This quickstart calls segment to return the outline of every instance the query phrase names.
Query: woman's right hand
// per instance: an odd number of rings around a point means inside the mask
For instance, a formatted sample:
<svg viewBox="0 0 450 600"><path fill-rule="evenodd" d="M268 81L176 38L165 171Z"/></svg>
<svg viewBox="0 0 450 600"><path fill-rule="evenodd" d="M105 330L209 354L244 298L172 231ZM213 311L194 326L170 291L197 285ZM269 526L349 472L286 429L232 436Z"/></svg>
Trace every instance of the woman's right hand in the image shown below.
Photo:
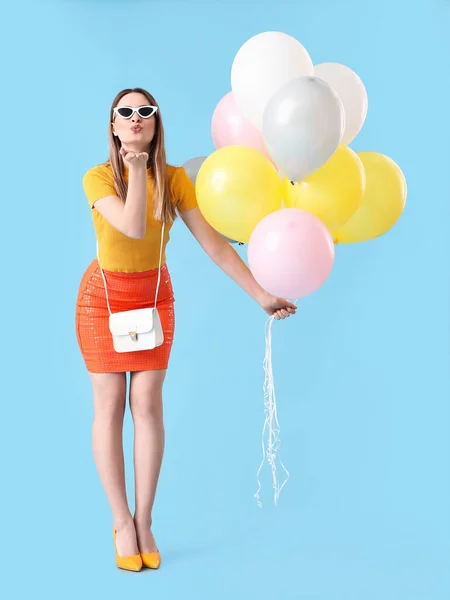
<svg viewBox="0 0 450 600"><path fill-rule="evenodd" d="M138 153L125 150L122 146L120 149L120 153L122 157L124 162L128 167L141 166L147 166L148 158L149 158L149 154L145 152Z"/></svg>

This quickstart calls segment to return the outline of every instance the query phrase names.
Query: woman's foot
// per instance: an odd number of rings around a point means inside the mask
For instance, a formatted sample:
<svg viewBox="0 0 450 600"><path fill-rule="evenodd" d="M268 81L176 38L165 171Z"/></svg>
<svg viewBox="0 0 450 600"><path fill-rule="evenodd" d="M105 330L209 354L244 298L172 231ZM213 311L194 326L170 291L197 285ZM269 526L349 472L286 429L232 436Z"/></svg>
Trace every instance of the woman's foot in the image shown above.
<svg viewBox="0 0 450 600"><path fill-rule="evenodd" d="M116 542L117 552L119 556L131 556L139 554L139 550L135 526L132 518L130 516L130 519L123 523L115 526L116 532Z"/></svg>
<svg viewBox="0 0 450 600"><path fill-rule="evenodd" d="M138 542L138 544L143 565L151 569L159 569L161 562L161 557L156 545L154 537L151 531L151 522L143 522L141 523L135 519L135 525Z"/></svg>
<svg viewBox="0 0 450 600"><path fill-rule="evenodd" d="M137 539L137 543L141 554L146 554L158 552L158 549L154 537L148 524L140 524L135 521L135 528Z"/></svg>

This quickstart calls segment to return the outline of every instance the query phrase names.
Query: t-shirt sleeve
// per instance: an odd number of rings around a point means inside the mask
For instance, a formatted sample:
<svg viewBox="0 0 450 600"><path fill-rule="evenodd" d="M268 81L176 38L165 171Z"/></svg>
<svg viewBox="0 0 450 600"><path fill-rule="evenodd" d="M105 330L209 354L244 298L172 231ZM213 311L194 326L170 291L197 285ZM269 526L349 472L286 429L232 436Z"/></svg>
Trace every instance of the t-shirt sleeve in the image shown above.
<svg viewBox="0 0 450 600"><path fill-rule="evenodd" d="M99 199L108 196L117 195L116 192L113 181L109 175L100 169L96 168L93 168L86 172L83 178L83 188L91 208L94 208L94 203Z"/></svg>
<svg viewBox="0 0 450 600"><path fill-rule="evenodd" d="M182 167L178 167L172 181L173 192L176 202L176 207L183 212L194 208L198 206L196 197L195 186L189 178L184 168Z"/></svg>

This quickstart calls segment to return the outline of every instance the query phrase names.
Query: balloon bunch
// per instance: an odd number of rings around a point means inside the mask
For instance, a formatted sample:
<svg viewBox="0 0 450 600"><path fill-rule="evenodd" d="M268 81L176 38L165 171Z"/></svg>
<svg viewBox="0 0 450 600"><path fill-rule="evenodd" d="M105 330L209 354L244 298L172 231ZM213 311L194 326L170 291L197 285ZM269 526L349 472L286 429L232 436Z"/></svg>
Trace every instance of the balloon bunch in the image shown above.
<svg viewBox="0 0 450 600"><path fill-rule="evenodd" d="M297 299L313 293L326 281L334 265L336 243L353 243L366 241L385 234L399 219L406 202L406 181L400 169L392 159L377 152L355 152L348 146L359 133L366 119L368 103L366 90L359 76L345 65L330 62L314 65L307 51L298 40L284 33L271 31L256 35L244 43L235 56L231 71L231 90L217 104L212 117L211 130L215 151L208 156L192 159L184 165L195 186L199 208L208 222L229 241L248 245L248 260L253 276L264 289L276 296ZM263 432L268 428L267 450L262 452L272 466L275 503L281 489L276 478L275 460L279 444L275 397L273 386L269 330L266 338L265 387L266 421Z"/></svg>
<svg viewBox="0 0 450 600"><path fill-rule="evenodd" d="M362 242L381 236L397 222L404 208L406 199L406 181L400 169L389 157L377 152L354 152L349 146L361 130L367 115L368 100L366 90L359 76L345 65L330 62L314 65L306 49L298 40L284 33L271 31L255 35L244 43L235 56L231 70L231 90L217 104L212 117L211 130L215 151L207 157L199 157L188 161L191 178L195 183L199 207L208 222L229 241L248 245L249 266L256 280L273 295L300 298L315 291L329 277L334 261L334 244Z"/></svg>

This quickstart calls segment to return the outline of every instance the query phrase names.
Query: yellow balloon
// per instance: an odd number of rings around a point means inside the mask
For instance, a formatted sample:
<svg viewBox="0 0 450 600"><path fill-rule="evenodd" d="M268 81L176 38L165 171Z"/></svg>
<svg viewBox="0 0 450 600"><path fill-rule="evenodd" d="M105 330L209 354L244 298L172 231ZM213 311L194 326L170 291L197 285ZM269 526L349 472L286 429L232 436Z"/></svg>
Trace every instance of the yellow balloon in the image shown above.
<svg viewBox="0 0 450 600"><path fill-rule="evenodd" d="M341 145L326 163L305 180L293 184L288 180L283 178L282 191L285 205L290 208L299 208L315 215L324 223L331 232L343 226L360 206L362 201L365 183L365 175L362 163L356 153L345 145Z"/></svg>
<svg viewBox="0 0 450 600"><path fill-rule="evenodd" d="M335 239L341 243L353 243L366 241L381 236L393 227L403 212L406 201L407 189L405 177L396 163L385 155L375 152L360 152L358 154L364 166L366 177L366 187L361 206L343 227L334 232Z"/></svg>
<svg viewBox="0 0 450 600"><path fill-rule="evenodd" d="M210 225L224 236L240 242L247 243L255 226L268 214L282 207L281 185L280 178L270 161L262 154L253 148L242 146L227 146L213 152L203 163L198 173L196 181L196 193L198 205L203 215Z"/></svg>

